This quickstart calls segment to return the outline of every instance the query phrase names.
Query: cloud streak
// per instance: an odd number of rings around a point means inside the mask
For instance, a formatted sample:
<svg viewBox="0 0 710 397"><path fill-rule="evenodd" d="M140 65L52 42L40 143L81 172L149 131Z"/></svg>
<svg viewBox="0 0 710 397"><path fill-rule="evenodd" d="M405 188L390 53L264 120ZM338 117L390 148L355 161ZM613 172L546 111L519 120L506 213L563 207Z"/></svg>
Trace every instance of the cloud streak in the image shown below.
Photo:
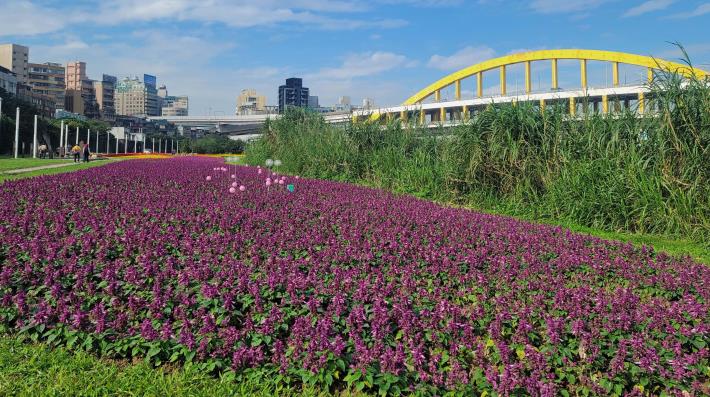
<svg viewBox="0 0 710 397"><path fill-rule="evenodd" d="M623 15L625 17L634 17L642 15L648 13L656 11L664 10L675 2L675 0L648 0L635 7L633 7L626 11Z"/></svg>

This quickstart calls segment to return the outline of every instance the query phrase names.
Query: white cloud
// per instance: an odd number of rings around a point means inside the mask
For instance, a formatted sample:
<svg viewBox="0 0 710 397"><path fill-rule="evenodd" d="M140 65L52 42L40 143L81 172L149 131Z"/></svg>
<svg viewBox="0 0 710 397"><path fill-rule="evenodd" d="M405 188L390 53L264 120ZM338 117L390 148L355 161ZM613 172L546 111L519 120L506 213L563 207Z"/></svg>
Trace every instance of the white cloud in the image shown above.
<svg viewBox="0 0 710 397"><path fill-rule="evenodd" d="M676 13L678 14L671 15L671 18L680 19L686 19L701 16L710 13L710 3L704 3L697 6L694 10L686 12Z"/></svg>
<svg viewBox="0 0 710 397"><path fill-rule="evenodd" d="M402 67L411 67L416 64L403 55L387 52L378 51L355 54L351 54L345 57L344 61L339 67L331 68L324 68L317 72L308 76L315 79L326 79L349 80L353 78L372 76L394 69Z"/></svg>
<svg viewBox="0 0 710 397"><path fill-rule="evenodd" d="M633 7L626 11L623 15L625 17L632 17L637 16L651 12L657 11L665 9L675 2L675 0L649 0L642 3L637 6Z"/></svg>
<svg viewBox="0 0 710 397"><path fill-rule="evenodd" d="M330 30L344 30L378 28L384 29L401 27L407 24L406 20L394 18L373 18L364 12L370 8L366 3L353 1L297 0L286 2L274 0L107 0L102 2L97 6L82 2L78 3L66 2L60 9L28 0L5 0L0 15L0 36L7 35L21 36L53 32L74 24L117 25L133 22L146 22L163 20L182 21L193 21L205 23L218 23L237 28L278 25L291 23L311 28ZM358 14L356 18L350 17L351 14Z"/></svg>
<svg viewBox="0 0 710 397"><path fill-rule="evenodd" d="M46 7L39 7L28 1L20 1L10 0L2 5L0 13L0 36L19 35L33 35L46 33L55 31L63 27L65 22L61 18L57 18L57 11Z"/></svg>
<svg viewBox="0 0 710 397"><path fill-rule="evenodd" d="M445 71L457 70L480 62L494 57L497 53L492 48L485 46L468 46L449 56L433 55L429 60L427 64L428 67L434 68Z"/></svg>
<svg viewBox="0 0 710 397"><path fill-rule="evenodd" d="M393 28L405 25L406 21L399 19L360 19L333 17L329 13L354 13L364 11L366 7L354 2L318 0L300 0L287 3L271 0L252 1L242 0L157 0L153 1L137 0L113 0L102 3L99 14L94 18L98 23L115 24L130 21L149 21L167 19L174 19L184 21L196 21L208 23L221 23L228 26L240 28L288 23L296 23L317 28L333 30L368 28Z"/></svg>
<svg viewBox="0 0 710 397"><path fill-rule="evenodd" d="M604 3L613 0L533 0L529 6L536 12L545 14L562 13L574 13L587 11L598 7Z"/></svg>

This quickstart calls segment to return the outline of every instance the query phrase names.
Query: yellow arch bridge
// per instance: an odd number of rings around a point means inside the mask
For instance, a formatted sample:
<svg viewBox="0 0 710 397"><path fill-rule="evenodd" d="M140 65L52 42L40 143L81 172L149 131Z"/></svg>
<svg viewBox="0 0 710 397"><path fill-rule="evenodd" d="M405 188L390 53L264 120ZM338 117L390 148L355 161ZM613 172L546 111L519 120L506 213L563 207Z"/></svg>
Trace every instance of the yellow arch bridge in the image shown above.
<svg viewBox="0 0 710 397"><path fill-rule="evenodd" d="M426 87L409 98L401 106L370 110L359 110L352 114L353 121L401 120L406 121L414 117L416 122L421 125L431 124L435 125L466 120L470 114L478 111L493 103L536 102L542 110L548 104L561 102L569 104L569 113L574 116L583 105L582 111L586 111L590 108L608 114L610 101L628 108L633 101L639 113L645 113L645 95L648 91L648 85L643 82L633 85L621 85L619 77L619 65L623 64L646 68L648 81L653 80L654 70L660 70L676 72L687 77L694 76L702 79L708 76L707 72L687 65L650 57L620 52L578 49L558 49L533 51L513 54L488 60L462 69L442 78ZM604 88L591 88L588 83L588 61L598 61L611 63L612 77L612 86ZM577 60L579 64L579 89L559 90L558 63L562 60ZM539 61L550 62L551 73L551 82L549 92L532 92L531 63ZM507 68L517 64L523 64L524 74L524 94L508 95ZM484 96L484 72L496 71L499 73L499 89L497 95ZM462 81L468 78L476 78L476 93L473 99L462 99ZM453 86L454 100L442 101L442 90L449 89Z"/></svg>

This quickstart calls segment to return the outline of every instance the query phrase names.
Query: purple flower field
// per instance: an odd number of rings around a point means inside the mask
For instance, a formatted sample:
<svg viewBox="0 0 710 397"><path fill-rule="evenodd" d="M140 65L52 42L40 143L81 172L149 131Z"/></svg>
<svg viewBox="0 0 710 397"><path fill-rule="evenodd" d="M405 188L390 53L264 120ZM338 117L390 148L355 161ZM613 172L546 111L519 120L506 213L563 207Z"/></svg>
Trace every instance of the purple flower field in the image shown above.
<svg viewBox="0 0 710 397"><path fill-rule="evenodd" d="M226 166L219 159L183 158L170 160L132 160L73 173L6 182L0 186L0 331L111 357L146 357L155 363L195 361L214 373L234 369L237 375L258 371L282 377L284 381L318 384L333 391L348 388L376 393L441 394L451 389L470 395L488 394L548 396L565 395L658 395L697 396L710 394L710 267L643 249L573 233L560 228L457 209L348 184L286 177L284 185L266 169Z"/></svg>

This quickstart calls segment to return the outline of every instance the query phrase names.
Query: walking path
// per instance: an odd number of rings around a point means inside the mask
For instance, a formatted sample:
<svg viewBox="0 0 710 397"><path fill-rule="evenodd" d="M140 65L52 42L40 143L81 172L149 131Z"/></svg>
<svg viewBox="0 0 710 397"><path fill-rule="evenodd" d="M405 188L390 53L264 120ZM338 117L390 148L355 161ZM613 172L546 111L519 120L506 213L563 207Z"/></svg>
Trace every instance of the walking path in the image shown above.
<svg viewBox="0 0 710 397"><path fill-rule="evenodd" d="M66 162L68 163L55 164L26 168L9 170L2 173L7 174L18 174L28 172L36 171L46 169L59 168L78 164L82 163L72 162Z"/></svg>

